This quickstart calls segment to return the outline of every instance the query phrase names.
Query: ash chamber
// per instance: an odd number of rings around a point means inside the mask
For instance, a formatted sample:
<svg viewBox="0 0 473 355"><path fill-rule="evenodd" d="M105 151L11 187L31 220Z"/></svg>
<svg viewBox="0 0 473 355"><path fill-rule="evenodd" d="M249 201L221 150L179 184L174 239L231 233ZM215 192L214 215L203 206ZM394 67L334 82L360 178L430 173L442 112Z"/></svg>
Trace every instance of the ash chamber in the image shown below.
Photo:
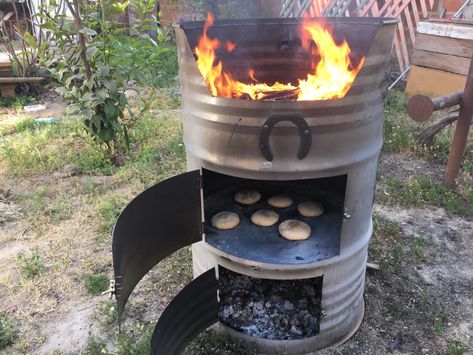
<svg viewBox="0 0 473 355"><path fill-rule="evenodd" d="M304 71L303 38L300 33L301 19L275 19L215 21L206 33L204 22L185 22L176 27L183 106L183 122L188 171L159 183L140 194L121 212L113 232L113 255L119 318L133 289L149 270L166 257L183 247L192 245L194 278L168 305L158 321L152 339L153 354L178 354L195 335L213 325L231 337L254 345L260 354L300 354L309 353L344 342L358 329L364 314L363 293L368 244L372 231L372 209L378 158L382 143L383 107L382 84L390 55L396 20L380 18L326 18L310 20L331 27L338 44L344 37L362 64L350 88L343 97L324 100L287 100L290 96L271 93L261 100L248 94L237 98L213 94L196 61L199 42L204 34L223 43L235 43L236 47L222 57L229 70L235 70L234 78L244 82L248 64L261 75L256 79L273 81L279 73L286 80L293 81L296 67ZM302 240L289 240L281 236L279 225L287 219L303 222L310 227L309 238ZM231 229L217 229L210 221L221 211L234 212L240 222ZM262 209L275 211L279 220L273 225L262 227L252 222L252 214ZM314 201L323 205L324 214L314 217L304 217L298 209L300 203ZM235 194L244 189L256 190L261 197L251 205L235 202ZM275 207L267 201L279 193L289 197L292 203L284 207Z"/></svg>

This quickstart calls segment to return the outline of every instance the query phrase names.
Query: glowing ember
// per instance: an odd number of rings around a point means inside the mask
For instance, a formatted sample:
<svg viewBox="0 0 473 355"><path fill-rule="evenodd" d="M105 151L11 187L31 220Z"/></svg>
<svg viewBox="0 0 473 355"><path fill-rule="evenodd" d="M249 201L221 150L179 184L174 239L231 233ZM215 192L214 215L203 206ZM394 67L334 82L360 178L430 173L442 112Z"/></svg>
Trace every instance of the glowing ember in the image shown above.
<svg viewBox="0 0 473 355"><path fill-rule="evenodd" d="M277 82L273 84L261 83L256 79L257 75L252 68L247 72L252 83L244 83L234 79L231 73L224 70L222 61L218 60L216 54L216 49L223 47L231 53L237 45L228 41L222 46L221 42L215 38L209 38L207 34L208 28L212 26L214 22L213 14L209 13L205 24L203 33L195 50L197 65L204 78L206 84L212 95L230 98L248 97L254 100L273 100L277 98L302 101L315 100L325 100L339 98L343 98L349 90L355 78L365 61L364 56L355 68L349 56L351 49L345 40L340 45L336 44L329 29L323 27L321 23L314 23L307 19L303 19L301 32L303 41L303 48L310 50L310 42L314 42L321 60L312 62L313 73L308 73L306 79L298 79L298 85Z"/></svg>

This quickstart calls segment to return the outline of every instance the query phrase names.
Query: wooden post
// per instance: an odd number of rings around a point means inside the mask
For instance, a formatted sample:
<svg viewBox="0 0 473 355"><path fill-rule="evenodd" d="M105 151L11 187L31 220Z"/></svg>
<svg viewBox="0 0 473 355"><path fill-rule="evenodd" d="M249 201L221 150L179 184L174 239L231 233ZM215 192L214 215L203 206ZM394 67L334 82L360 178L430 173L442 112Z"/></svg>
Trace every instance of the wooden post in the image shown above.
<svg viewBox="0 0 473 355"><path fill-rule="evenodd" d="M453 186L458 175L467 142L473 115L473 56L472 56L466 82L465 89L456 126L454 137L450 149L448 161L445 176L445 181L448 186Z"/></svg>

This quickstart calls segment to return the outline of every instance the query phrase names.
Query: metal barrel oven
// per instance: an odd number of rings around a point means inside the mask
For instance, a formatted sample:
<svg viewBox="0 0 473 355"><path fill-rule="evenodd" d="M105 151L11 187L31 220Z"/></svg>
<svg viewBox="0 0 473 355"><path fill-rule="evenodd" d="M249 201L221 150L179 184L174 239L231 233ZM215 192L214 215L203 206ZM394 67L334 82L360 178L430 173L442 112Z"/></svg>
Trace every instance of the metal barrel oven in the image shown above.
<svg viewBox="0 0 473 355"><path fill-rule="evenodd" d="M356 56L367 58L345 97L339 99L311 101L264 101L217 97L211 95L197 66L194 51L204 26L204 22L184 22L176 28L183 103L184 138L189 172L156 185L135 198L120 215L113 233L113 251L117 298L120 318L130 293L142 277L163 258L182 247L192 244L195 279L174 298L159 320L152 338L153 352L157 354L177 354L196 333L218 322L221 330L232 337L254 344L259 352L271 354L292 354L307 353L344 342L359 328L364 312L363 293L368 244L372 231L372 210L378 157L382 144L383 107L383 83L390 58L396 20L381 18L324 18L324 22L332 28L334 39L346 39ZM235 51L222 58L236 76L254 67L260 81L292 82L309 70L307 58L300 55L300 19L264 19L216 21L208 34L237 44ZM280 221L297 217L310 225L312 233L308 240L290 241L279 237L277 225L261 228L251 223L250 216L256 210L267 207L267 198L282 192L294 201L290 207L278 210ZM228 210L240 215L240 224L234 229L223 231L215 229L208 221L221 210ZM325 213L314 219L301 217L297 211L297 203L315 199L324 205ZM241 189L259 190L262 199L252 206L241 206L233 200L233 195Z"/></svg>

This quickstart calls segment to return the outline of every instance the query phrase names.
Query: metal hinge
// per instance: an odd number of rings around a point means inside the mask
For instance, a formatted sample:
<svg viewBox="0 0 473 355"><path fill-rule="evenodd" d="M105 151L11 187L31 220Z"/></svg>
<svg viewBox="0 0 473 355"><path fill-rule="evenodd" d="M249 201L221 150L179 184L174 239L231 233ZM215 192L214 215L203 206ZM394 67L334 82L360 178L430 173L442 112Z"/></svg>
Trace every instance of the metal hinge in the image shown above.
<svg viewBox="0 0 473 355"><path fill-rule="evenodd" d="M109 298L111 299L116 293L115 280L111 279L113 280L110 280L109 286L108 290L105 291L101 293L102 295L109 294Z"/></svg>

